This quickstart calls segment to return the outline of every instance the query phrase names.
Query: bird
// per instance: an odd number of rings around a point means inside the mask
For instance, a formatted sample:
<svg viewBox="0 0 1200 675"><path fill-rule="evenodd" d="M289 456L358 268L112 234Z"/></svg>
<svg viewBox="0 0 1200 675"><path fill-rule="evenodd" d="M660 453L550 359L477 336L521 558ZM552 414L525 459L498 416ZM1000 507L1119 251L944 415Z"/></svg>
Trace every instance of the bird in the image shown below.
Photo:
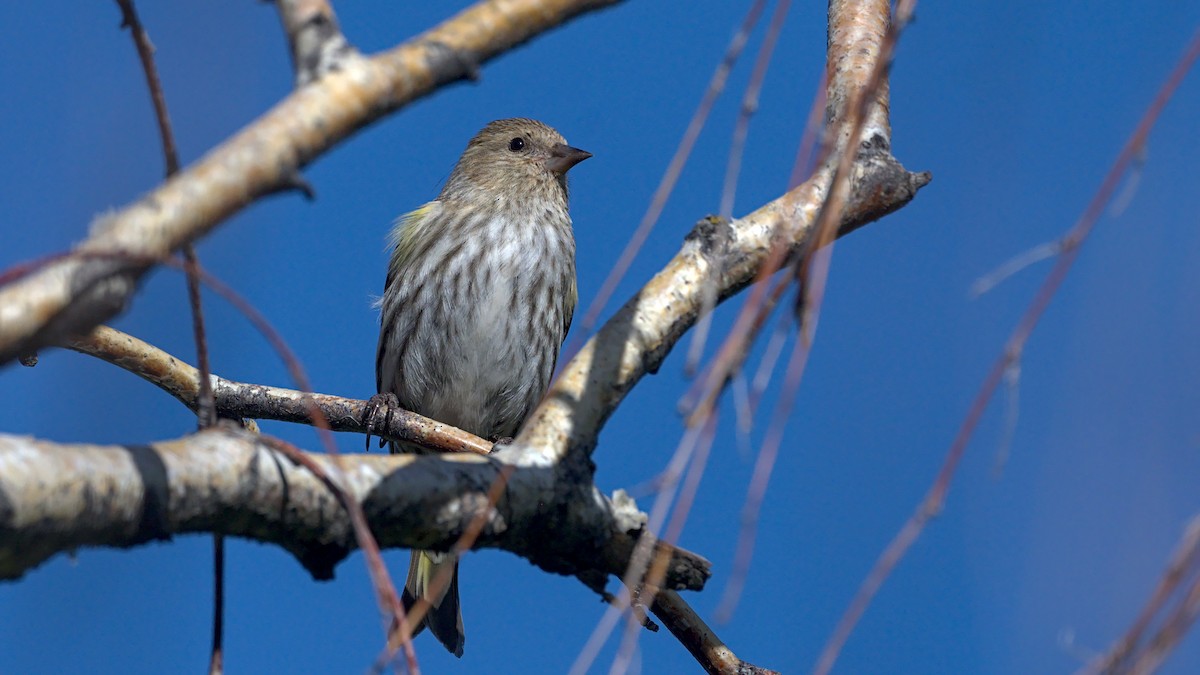
<svg viewBox="0 0 1200 675"><path fill-rule="evenodd" d="M593 155L572 146L554 129L534 119L516 118L491 121L470 140L436 199L398 219L388 236L391 252L383 294L378 301L381 317L376 363L377 392L393 396L401 407L494 441L513 438L546 392L577 302L574 234L568 207L567 171ZM461 658L465 641L458 587L458 560L455 554L413 550L402 601L407 609L422 598L429 607L413 634L426 627L454 655ZM391 452L421 452L420 448L392 443Z"/></svg>

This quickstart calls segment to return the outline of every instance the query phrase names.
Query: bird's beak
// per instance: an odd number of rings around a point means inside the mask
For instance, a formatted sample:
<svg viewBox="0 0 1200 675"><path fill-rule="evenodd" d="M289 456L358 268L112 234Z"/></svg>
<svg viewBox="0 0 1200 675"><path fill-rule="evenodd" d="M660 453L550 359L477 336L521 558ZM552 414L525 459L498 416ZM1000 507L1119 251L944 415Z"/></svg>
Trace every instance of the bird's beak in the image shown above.
<svg viewBox="0 0 1200 675"><path fill-rule="evenodd" d="M560 143L551 148L550 156L545 163L546 169L557 175L563 175L572 167L592 156L591 153Z"/></svg>

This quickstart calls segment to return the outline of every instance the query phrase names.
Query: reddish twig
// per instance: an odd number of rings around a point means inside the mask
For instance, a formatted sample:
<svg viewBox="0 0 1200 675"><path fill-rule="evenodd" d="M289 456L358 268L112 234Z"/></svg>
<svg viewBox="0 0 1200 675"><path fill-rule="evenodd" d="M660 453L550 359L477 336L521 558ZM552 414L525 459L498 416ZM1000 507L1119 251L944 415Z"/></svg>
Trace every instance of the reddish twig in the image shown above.
<svg viewBox="0 0 1200 675"><path fill-rule="evenodd" d="M781 220L775 224L771 251L760 267L749 294L737 316L733 327L719 349L705 376L698 379L680 401L680 408L688 412L688 425L696 424L708 415L732 373L739 369L748 353L748 346L757 336L787 284L782 284L773 291L768 299L767 282L783 265L789 242L781 236L785 223ZM816 122L823 111L825 98L824 91L827 78L823 75L811 107L805 133L802 139L795 166L799 167L810 155L819 126ZM787 189L795 188L795 167Z"/></svg>
<svg viewBox="0 0 1200 675"><path fill-rule="evenodd" d="M153 55L154 49L148 34L138 16L133 0L116 0L122 14L122 26L129 29L144 72L159 129L165 163L165 176L169 178L178 172L180 164L164 92ZM188 242L183 248L185 264L187 292L193 320L193 333L197 351L197 361L200 372L199 393L196 410L198 428L205 429L216 423L215 401L209 375L211 371L201 302L199 281L195 270L199 264L194 245ZM223 535L214 533L214 602L209 672L214 675L223 672L224 554Z"/></svg>
<svg viewBox="0 0 1200 675"><path fill-rule="evenodd" d="M1117 157L1093 198L1077 221L1062 239L1064 246L1054 266L1034 297L1029 307L1010 335L1001 354L997 357L975 397L959 430L951 444L941 468L930 489L909 519L885 549L865 579L825 647L815 671L824 674L831 669L842 647L879 588L921 533L928 521L942 509L953 476L978 423L1010 364L1019 357L1029 337L1071 268L1081 245L1091 231L1117 187L1126 169L1136 160L1160 114L1200 54L1200 31L1198 31Z"/></svg>
<svg viewBox="0 0 1200 675"><path fill-rule="evenodd" d="M350 516L357 543L367 561L368 569L374 582L381 611L391 615L392 619L400 628L400 634L404 636L403 645L410 671L415 675L420 672L410 638L411 632L404 611L381 556L380 549L371 533L360 503L350 495L310 457L290 443L274 437L262 436L262 442L288 456L291 460L304 467L327 486ZM335 464L338 456L334 453Z"/></svg>
<svg viewBox="0 0 1200 675"><path fill-rule="evenodd" d="M897 15L880 40L875 62L864 83L854 91L842 112L843 127L828 130L825 156L830 152L830 144L840 142L836 135L844 131L848 136L841 140L841 152L831 178L829 191L814 224L814 242L794 265L794 277L800 283L796 314L799 324L799 334L788 365L785 384L757 461L744 506L733 574L717 612L718 618L728 619L736 606L748 572L755 536L757 517L782 439L786 417L799 386L813 341L832 254L832 242L849 193L849 175L859 150L859 140L870 118L871 107L887 86L886 76L900 32L911 15L915 2L902 2L897 8ZM749 339L760 331L772 303L761 300L766 285L760 285L759 293L747 300L747 310L739 320L718 357L717 366L699 391L701 398L689 417L689 422L696 423L710 414L731 373L745 358ZM830 65L833 69L835 41L831 39ZM773 299L778 299L784 289L776 287ZM760 305L756 311L748 309L752 302ZM831 34L836 28L831 10Z"/></svg>
<svg viewBox="0 0 1200 675"><path fill-rule="evenodd" d="M757 532L757 520L783 437L784 428L807 363L810 351L802 338L798 337L787 366L784 384L775 409L774 418L769 426L755 464L742 511L738 542L735 549L735 558L729 582L715 613L717 622L730 620L740 598L748 574Z"/></svg>
<svg viewBox="0 0 1200 675"><path fill-rule="evenodd" d="M718 214L725 221L732 219L734 203L749 124L752 116L757 110L760 92L777 42L790 7L790 0L780 0L771 18L766 35L758 53L753 70L745 91L731 142ZM705 282L704 302L700 312L700 317L694 329L692 341L685 364L685 372L690 373L694 372L703 354L704 348L711 325L713 310L716 304L716 270L711 270Z"/></svg>
<svg viewBox="0 0 1200 675"><path fill-rule="evenodd" d="M571 668L571 674L581 675L588 671L617 624L622 613L633 605L635 592L641 585L651 563L655 538L653 534L661 531L680 480L703 436L708 427L697 427L688 430L680 441L665 470L655 481L658 493L645 527L643 536L639 539L624 575L622 589L595 627Z"/></svg>
<svg viewBox="0 0 1200 675"><path fill-rule="evenodd" d="M1130 669L1130 663L1141 663L1151 658L1161 659L1166 654L1159 650L1172 637L1177 640L1195 618L1195 609L1181 613L1188 603L1186 599L1194 595L1200 584L1200 578L1194 578L1185 596L1185 601L1177 603L1176 609L1160 628L1156 635L1143 642L1142 637L1156 616L1162 612L1168 601L1179 587L1191 577L1195 577L1197 563L1200 559L1200 517L1194 517L1187 527L1161 579L1147 603L1127 632L1119 639L1107 653L1093 660L1079 671L1080 675L1099 673L1138 672L1150 672L1154 667L1144 670ZM1142 654L1137 658L1140 646Z"/></svg>
<svg viewBox="0 0 1200 675"><path fill-rule="evenodd" d="M375 540L363 515L360 504L353 500L349 500L352 506L348 506L357 541L363 553L383 611L391 611L393 624L401 627L405 654L411 671L418 674L419 670L411 643L411 631L405 629L406 623L400 602ZM267 340L282 360L298 388L307 393L312 393L313 388L299 360L283 338L253 305L230 287L206 272L197 264L196 271L206 284L244 315ZM308 400L310 416L322 444L340 473L344 472L339 453L327 420L320 408Z"/></svg>
<svg viewBox="0 0 1200 675"><path fill-rule="evenodd" d="M459 556L471 549L488 521L490 513L502 498L509 479L516 468L511 465L504 465L496 478L489 487L487 495L487 507L480 510L473 518L450 550L451 555ZM419 626L431 607L428 601L423 598L418 598L411 608L408 608L404 624L399 627L395 636L406 643L411 641L411 626ZM456 568L452 566L444 566L431 578L426 594L435 597L440 596L449 584ZM382 672L383 666L393 658L396 645L389 639L388 648L376 661L373 668L376 672Z"/></svg>
<svg viewBox="0 0 1200 675"><path fill-rule="evenodd" d="M765 0L755 0L729 45L721 62L715 70L706 90L652 198L651 203L627 245L584 314L577 336L585 336L591 332L600 313L625 274L659 218L676 183L716 100L723 90L730 72L744 48L750 33L765 8ZM576 337L571 348L564 350L564 362L569 361L578 349L581 338Z"/></svg>
<svg viewBox="0 0 1200 675"><path fill-rule="evenodd" d="M312 394L311 383L297 357L280 334L253 305L229 286L209 273L198 263L195 267L196 277L245 316L278 354L298 388L306 394ZM389 595L394 595L394 588L370 531L358 531L367 525L358 506L358 517L351 511L351 519L357 538L364 553L373 582L382 603ZM337 470L342 471L340 455L323 411L306 397L305 402L314 427L323 446L332 459ZM162 264L179 269L184 269L184 263L173 257L157 258L146 256L133 256L117 252L76 252L71 254L82 258L119 259L138 265ZM407 643L405 651L410 660L410 668L417 668L414 654ZM21 267L24 274L31 270L29 264Z"/></svg>
<svg viewBox="0 0 1200 675"><path fill-rule="evenodd" d="M662 540L673 545L681 534L700 484L711 448L715 438L718 416L714 414L701 430L694 444L694 450L688 451L686 476L678 498L671 509L671 518L667 526ZM631 560L631 574L627 572L627 578L641 579L637 601L644 606L653 606L666 573L666 565L670 557L667 551L661 549L648 569L633 569L633 560ZM638 637L641 633L637 613L631 612L615 659L609 673L616 675L626 672L631 664ZM663 505L663 518L667 507L671 507L669 495L671 491L661 493L659 498ZM652 513L650 533L657 532ZM656 511L660 505L656 502Z"/></svg>
<svg viewBox="0 0 1200 675"><path fill-rule="evenodd" d="M146 31L137 14L132 0L116 0L122 14L122 23L120 27L129 29L145 75L157 121L165 160L165 173L168 178L179 171L178 155L172 130L164 93L153 56L155 49Z"/></svg>

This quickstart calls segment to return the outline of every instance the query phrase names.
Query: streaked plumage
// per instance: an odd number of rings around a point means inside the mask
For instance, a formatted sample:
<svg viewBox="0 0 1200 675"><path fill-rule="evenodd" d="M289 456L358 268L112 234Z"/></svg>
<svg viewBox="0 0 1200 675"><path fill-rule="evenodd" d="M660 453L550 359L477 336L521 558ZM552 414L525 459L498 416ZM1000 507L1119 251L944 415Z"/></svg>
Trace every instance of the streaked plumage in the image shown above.
<svg viewBox="0 0 1200 675"><path fill-rule="evenodd" d="M376 368L378 392L395 394L403 407L492 440L513 436L546 390L576 303L575 247L567 205L566 171L591 155L571 147L551 127L527 118L492 121L471 140L437 199L401 218L390 234L392 254L384 290ZM432 607L424 623L451 652L461 656L464 641L455 572L442 598L428 597ZM458 565L448 555L414 551L404 598L406 605L423 596L437 566Z"/></svg>

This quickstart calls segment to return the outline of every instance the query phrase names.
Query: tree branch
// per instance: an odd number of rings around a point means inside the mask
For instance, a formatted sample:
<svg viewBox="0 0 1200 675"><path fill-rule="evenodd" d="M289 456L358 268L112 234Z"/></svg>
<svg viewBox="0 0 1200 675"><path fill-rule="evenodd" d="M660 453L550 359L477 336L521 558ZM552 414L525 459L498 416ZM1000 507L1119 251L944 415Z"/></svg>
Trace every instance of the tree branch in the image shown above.
<svg viewBox="0 0 1200 675"><path fill-rule="evenodd" d="M97 219L88 238L74 250L83 253L129 254L134 260L83 255L61 258L0 289L0 365L71 335L81 334L123 310L151 259L158 259L210 232L215 226L257 199L298 184L300 169L367 124L445 85L472 75L480 64L581 14L614 4L620 0L486 0L393 49L370 58L347 54L337 70L298 90L209 154L135 203Z"/></svg>
<svg viewBox="0 0 1200 675"><path fill-rule="evenodd" d="M736 656L682 598L675 591L663 590L656 594L651 608L653 613L662 620L671 632L690 652L710 675L779 675L777 672L748 663Z"/></svg>
<svg viewBox="0 0 1200 675"><path fill-rule="evenodd" d="M624 575L646 517L621 492L608 500L592 486L590 457L600 427L642 375L654 372L701 311L705 278L714 278L722 300L753 282L778 237L785 239L789 260L811 244L813 226L828 194L838 158L834 155L810 180L739 220L701 220L674 259L616 314L568 365L516 443L487 458L466 455L448 458L345 456L346 491L362 504L381 545L446 549L481 515L485 524L475 545L509 549L549 571L577 576L592 588L600 589L609 574ZM133 259L81 255L59 260L0 290L0 363L95 325L124 307L149 262L209 232L216 224L257 198L299 184L299 169L365 124L449 82L472 76L479 63L566 19L619 0L523 0L484 2L390 52L366 59L343 42L326 2L280 1L301 88L180 176L129 208L102 218L78 252L129 254ZM218 531L282 545L320 579L355 546L346 515L321 482L251 436L214 430L176 441L134 447L70 446L0 435L0 578L15 577L59 551L90 545L128 546L182 532ZM930 176L907 172L890 154L886 88L881 88L849 174L849 196L837 224L842 235L908 203ZM365 402L214 379L218 408L232 415L309 422L308 399L318 403L335 429L365 431ZM704 626L671 609L673 593L653 609L711 672L721 663L742 663ZM699 589L709 574L706 560L674 548L663 588ZM139 372L191 407L198 374L176 360L153 378ZM835 26L831 23L830 87L863 87L852 59L834 61ZM146 371L172 358L139 341L125 343ZM486 494L506 466L513 467L502 501L489 508ZM384 432L403 439L407 422ZM833 129L844 132L845 120L829 119Z"/></svg>
<svg viewBox="0 0 1200 675"><path fill-rule="evenodd" d="M151 345L115 329L100 325L88 336L68 342L64 346L114 364L156 385L190 408L196 406L199 372L195 368ZM710 673L772 673L740 661L676 592L665 590L657 594L652 608L667 627ZM305 423L311 422L304 392L234 382L212 376L218 411L223 417L253 417ZM386 437L419 444L425 447L446 452L470 452L487 455L493 444L470 434L404 410L393 410L384 428L375 431ZM321 409L334 430L362 432L367 402L309 393L308 399ZM624 569L625 562L632 557L636 542L631 536L617 539L606 553L607 567ZM632 503L620 503L625 497L618 495L618 509L635 508Z"/></svg>
<svg viewBox="0 0 1200 675"><path fill-rule="evenodd" d="M492 446L490 442L451 426L409 411L394 408L381 415L368 430L371 419L370 402L317 393L308 394L298 390L237 382L213 375L211 379L218 415L227 418L267 419L312 425L310 402L324 414L332 431L372 433L389 440L414 443L435 451L489 454ZM157 386L194 411L197 404L200 376L196 368L158 348L123 332L106 326L98 326L88 335L65 342L63 346L101 359L126 370Z"/></svg>
<svg viewBox="0 0 1200 675"><path fill-rule="evenodd" d="M722 301L752 283L771 250L773 232L779 231L786 240L791 258L809 243L816 217L824 202L836 164L836 155L806 182L750 214L727 224L715 219L703 219L689 235L679 253L608 321L566 366L518 439L541 452L546 461L559 461L571 453L589 457L601 427L631 389L644 375L655 372L679 339L694 324L702 306L705 281L712 274ZM850 197L839 221L838 234L844 235L905 205L932 179L928 173L909 173L890 155L885 143L864 141L850 174ZM717 239L724 239L724 256L717 257Z"/></svg>
<svg viewBox="0 0 1200 675"><path fill-rule="evenodd" d="M326 0L274 0L288 39L297 88L319 79L322 75L339 69L343 61L353 57L357 52L347 41L341 31L331 4Z"/></svg>
<svg viewBox="0 0 1200 675"><path fill-rule="evenodd" d="M0 433L0 579L16 579L54 554L87 546L128 547L185 533L214 532L276 544L289 551L318 579L331 578L334 566L356 547L349 516L320 479L265 443L259 436L239 430L214 429L176 440L144 445L108 446L56 443ZM646 518L620 490L611 500L589 485L568 484L552 469L523 466L511 469L501 501L489 509L487 492L506 465L491 458L462 454L439 457L404 455L342 455L346 494L362 503L365 516L380 546L448 550L481 513L484 524L474 545L509 550L550 572L578 577L593 589L601 589L609 574L622 574ZM673 556L666 582L669 588L699 590L710 575L709 562L694 554L662 544ZM306 453L306 458L336 477L329 455Z"/></svg>

